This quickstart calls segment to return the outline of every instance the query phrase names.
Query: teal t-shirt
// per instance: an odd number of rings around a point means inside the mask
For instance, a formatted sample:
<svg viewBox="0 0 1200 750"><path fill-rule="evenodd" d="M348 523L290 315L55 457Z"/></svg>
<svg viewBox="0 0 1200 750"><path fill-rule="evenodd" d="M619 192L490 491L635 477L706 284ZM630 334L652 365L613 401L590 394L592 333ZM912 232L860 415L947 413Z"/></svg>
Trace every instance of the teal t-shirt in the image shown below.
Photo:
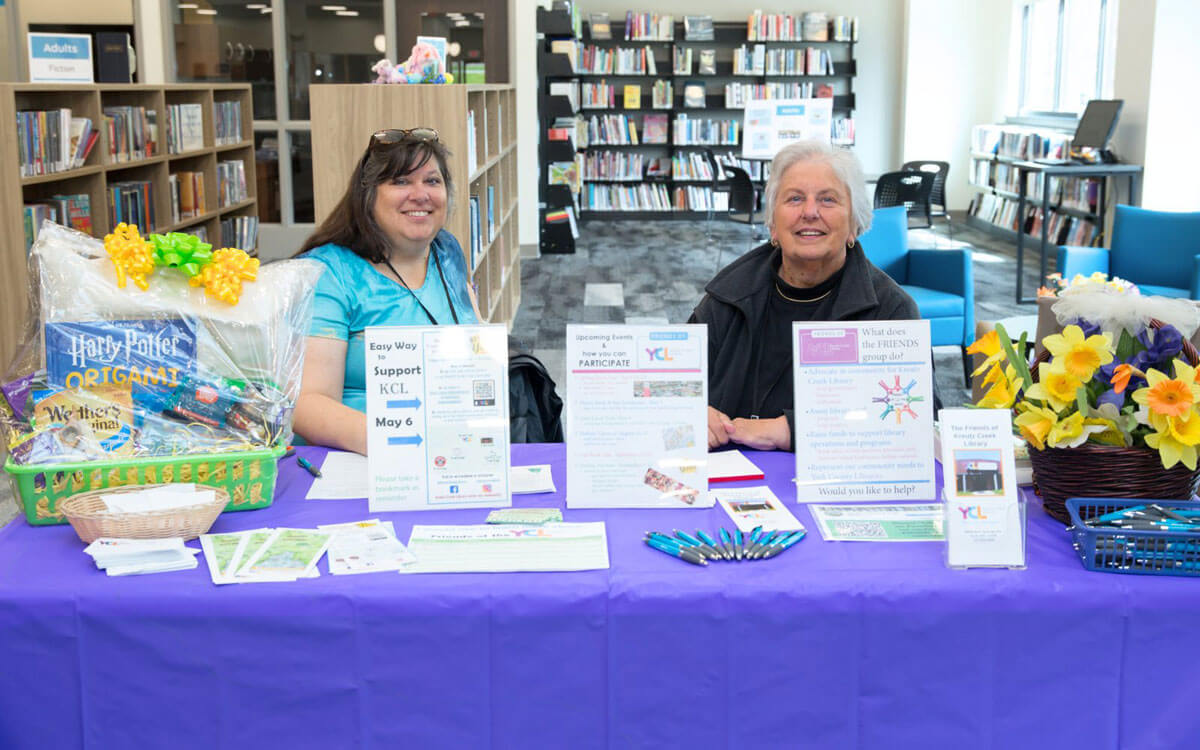
<svg viewBox="0 0 1200 750"><path fill-rule="evenodd" d="M432 250L440 261L450 299L448 300L435 264L431 257L424 284L409 291L392 279L379 272L366 260L347 248L336 244L327 244L313 249L303 256L323 263L326 267L316 284L313 319L309 335L344 340L347 345L342 404L366 412L364 330L369 326L431 325L429 319L413 295L417 296L439 324L453 324L451 300L460 324L478 323L467 291L468 277L464 256L458 241L448 232L442 229L432 242Z"/></svg>

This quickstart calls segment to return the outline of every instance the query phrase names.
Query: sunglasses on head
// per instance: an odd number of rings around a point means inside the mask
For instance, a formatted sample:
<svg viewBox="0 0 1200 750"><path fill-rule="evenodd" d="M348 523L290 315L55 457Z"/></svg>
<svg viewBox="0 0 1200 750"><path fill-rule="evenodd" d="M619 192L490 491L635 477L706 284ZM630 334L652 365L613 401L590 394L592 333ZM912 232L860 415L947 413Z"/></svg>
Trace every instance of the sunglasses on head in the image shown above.
<svg viewBox="0 0 1200 750"><path fill-rule="evenodd" d="M423 127L408 129L386 129L377 131L372 134L369 145L369 149L385 148L399 143L406 140L413 140L423 142L438 142L439 136L435 129Z"/></svg>

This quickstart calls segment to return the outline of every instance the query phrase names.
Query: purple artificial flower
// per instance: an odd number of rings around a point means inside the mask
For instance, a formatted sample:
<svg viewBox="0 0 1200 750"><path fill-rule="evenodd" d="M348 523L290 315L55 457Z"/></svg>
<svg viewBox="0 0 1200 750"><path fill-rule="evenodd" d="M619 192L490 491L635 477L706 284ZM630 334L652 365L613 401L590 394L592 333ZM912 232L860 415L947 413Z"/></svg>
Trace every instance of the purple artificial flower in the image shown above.
<svg viewBox="0 0 1200 750"><path fill-rule="evenodd" d="M1154 368L1169 374L1169 362L1175 358L1182 350L1182 336L1176 328L1168 324L1157 330L1147 329L1138 334L1137 339L1147 349L1137 353L1130 359L1129 364L1138 369L1144 371L1150 368Z"/></svg>
<svg viewBox="0 0 1200 750"><path fill-rule="evenodd" d="M1090 321L1085 320L1081 318L1074 321L1070 324L1078 326L1081 330L1085 338L1103 333L1099 325Z"/></svg>

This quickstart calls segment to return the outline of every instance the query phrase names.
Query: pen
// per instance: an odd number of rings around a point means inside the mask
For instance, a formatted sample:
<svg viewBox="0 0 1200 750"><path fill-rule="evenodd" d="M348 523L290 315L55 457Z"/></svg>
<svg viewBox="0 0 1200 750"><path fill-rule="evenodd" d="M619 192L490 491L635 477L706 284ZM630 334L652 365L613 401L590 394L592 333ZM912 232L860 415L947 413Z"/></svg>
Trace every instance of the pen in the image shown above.
<svg viewBox="0 0 1200 750"><path fill-rule="evenodd" d="M791 546L800 541L805 537L806 531L802 529L793 533L781 542L773 545L766 551L764 557L769 558L778 555Z"/></svg>
<svg viewBox="0 0 1200 750"><path fill-rule="evenodd" d="M699 538L716 554L716 559L726 559L726 555L715 540L708 534L704 531L698 529L696 533Z"/></svg>
<svg viewBox="0 0 1200 750"><path fill-rule="evenodd" d="M297 463L314 477L320 477L322 476L321 472L306 459L302 457L297 457Z"/></svg>
<svg viewBox="0 0 1200 750"><path fill-rule="evenodd" d="M288 447L285 453L282 458L286 459L292 457L295 453L295 447Z"/></svg>
<svg viewBox="0 0 1200 750"><path fill-rule="evenodd" d="M654 537L647 537L644 542L652 548L665 553L676 557L690 563L701 566L707 566L707 561L699 554L689 548L685 548L675 547L669 544L663 542L659 539Z"/></svg>
<svg viewBox="0 0 1200 750"><path fill-rule="evenodd" d="M730 534L728 532L724 527L720 527L719 534L722 542L722 546L726 554L726 559L733 560L735 556L733 545Z"/></svg>
<svg viewBox="0 0 1200 750"><path fill-rule="evenodd" d="M698 539L678 529L673 529L673 532L677 538L681 539L696 548L702 555L714 560L720 558L720 554L716 549L705 544Z"/></svg>
<svg viewBox="0 0 1200 750"><path fill-rule="evenodd" d="M736 558L739 562L744 559L744 539L743 532L739 529L735 529L735 550Z"/></svg>
<svg viewBox="0 0 1200 750"><path fill-rule="evenodd" d="M751 559L759 559L763 557L764 553L771 545L773 541L778 541L787 533L776 531L769 531L761 535L757 543L751 552Z"/></svg>

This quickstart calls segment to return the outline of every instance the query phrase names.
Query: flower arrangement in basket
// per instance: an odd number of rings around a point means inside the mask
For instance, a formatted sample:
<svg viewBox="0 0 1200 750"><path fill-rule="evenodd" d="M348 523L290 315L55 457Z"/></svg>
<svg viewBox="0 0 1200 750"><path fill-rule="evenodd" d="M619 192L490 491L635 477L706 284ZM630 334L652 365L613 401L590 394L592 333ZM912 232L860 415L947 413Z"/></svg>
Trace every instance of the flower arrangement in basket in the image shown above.
<svg viewBox="0 0 1200 750"><path fill-rule="evenodd" d="M1197 487L1197 448L1200 444L1200 356L1175 325L1161 322L1155 312L1162 312L1191 330L1195 330L1197 312L1189 302L1133 295L1119 296L1110 288L1102 293L1073 295L1055 303L1054 311L1059 320L1074 320L1059 332L1042 337L1043 352L1030 364L1017 353L1026 351L1024 334L1015 346L1001 325L974 343L967 351L987 356L975 374L984 374L985 393L976 406L1013 409L1014 430L1028 442L1035 486L1048 513L1065 523L1069 520L1064 501L1071 496L1189 499Z"/></svg>

